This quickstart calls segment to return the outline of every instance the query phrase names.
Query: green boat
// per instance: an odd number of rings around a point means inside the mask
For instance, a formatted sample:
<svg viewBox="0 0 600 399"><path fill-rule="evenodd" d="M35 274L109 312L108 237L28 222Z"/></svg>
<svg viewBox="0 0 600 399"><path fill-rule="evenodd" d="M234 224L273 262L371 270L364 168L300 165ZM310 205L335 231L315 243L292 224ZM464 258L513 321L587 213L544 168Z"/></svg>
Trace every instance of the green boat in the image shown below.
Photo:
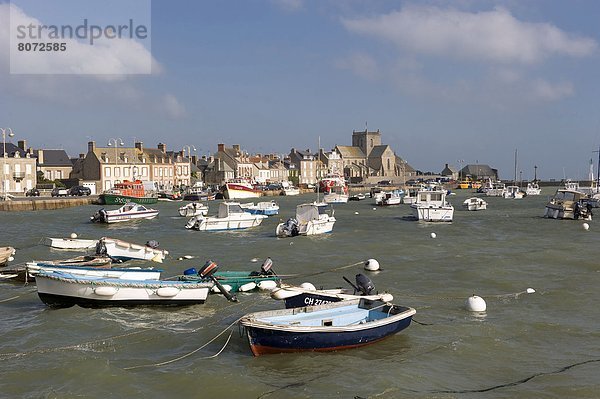
<svg viewBox="0 0 600 399"><path fill-rule="evenodd" d="M132 202L140 204L153 204L158 202L158 195L154 192L150 192L146 190L142 181L138 180L134 181L125 181L121 183L116 183L113 188L103 193L99 197L100 204L111 205L122 205L129 202Z"/></svg>
<svg viewBox="0 0 600 399"><path fill-rule="evenodd" d="M214 272L211 276L223 286L229 286L228 291L232 293L250 291L257 288L272 289L282 280L274 272L270 270L273 261L268 257L261 267L260 271L230 271ZM202 269L198 272L195 268L191 268L184 271L183 275L178 276L178 280L183 281L210 281L210 278L201 278ZM218 292L214 286L213 292ZM272 283L265 283L266 282L274 282Z"/></svg>

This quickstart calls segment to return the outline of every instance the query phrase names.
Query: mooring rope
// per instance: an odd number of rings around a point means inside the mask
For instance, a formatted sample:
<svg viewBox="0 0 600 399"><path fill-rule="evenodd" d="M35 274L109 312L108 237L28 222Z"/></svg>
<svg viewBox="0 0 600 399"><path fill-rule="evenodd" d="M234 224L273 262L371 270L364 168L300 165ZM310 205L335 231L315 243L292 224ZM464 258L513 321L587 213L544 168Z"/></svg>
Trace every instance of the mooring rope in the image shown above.
<svg viewBox="0 0 600 399"><path fill-rule="evenodd" d="M343 266L312 273L300 274L285 275L286 278L293 279L307 277L333 272L345 269L359 265L364 263L364 261L359 261L361 262L355 262L355 263Z"/></svg>

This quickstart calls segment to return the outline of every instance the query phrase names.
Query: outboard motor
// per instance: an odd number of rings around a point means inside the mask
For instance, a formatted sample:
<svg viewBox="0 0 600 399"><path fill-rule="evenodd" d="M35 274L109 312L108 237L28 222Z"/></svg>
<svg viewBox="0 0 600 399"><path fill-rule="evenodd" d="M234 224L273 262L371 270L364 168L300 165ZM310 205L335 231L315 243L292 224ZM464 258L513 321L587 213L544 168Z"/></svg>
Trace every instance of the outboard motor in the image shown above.
<svg viewBox="0 0 600 399"><path fill-rule="evenodd" d="M146 242L146 246L151 247L149 248L155 249L159 247L159 242L155 240L150 240Z"/></svg>
<svg viewBox="0 0 600 399"><path fill-rule="evenodd" d="M107 255L107 251L106 246L103 239L101 239L97 242L95 250L95 254L101 256L105 256Z"/></svg>
<svg viewBox="0 0 600 399"><path fill-rule="evenodd" d="M298 235L299 234L298 221L294 218L289 218L283 226L282 229L284 233L287 237L293 237Z"/></svg>
<svg viewBox="0 0 600 399"><path fill-rule="evenodd" d="M210 260L208 260L198 271L198 275L202 278L207 278L213 281L214 283L220 291L228 300L233 302L237 302L237 299L235 295L231 295L220 283L213 275L217 271L218 267L216 263Z"/></svg>
<svg viewBox="0 0 600 399"><path fill-rule="evenodd" d="M261 267L261 273L265 275L274 274L272 270L271 272L271 268L273 263L270 257L267 257L267 258L263 263Z"/></svg>
<svg viewBox="0 0 600 399"><path fill-rule="evenodd" d="M374 284L373 283L368 277L360 273L355 276L356 282L356 286L361 294L362 295L370 295L371 293L375 288Z"/></svg>

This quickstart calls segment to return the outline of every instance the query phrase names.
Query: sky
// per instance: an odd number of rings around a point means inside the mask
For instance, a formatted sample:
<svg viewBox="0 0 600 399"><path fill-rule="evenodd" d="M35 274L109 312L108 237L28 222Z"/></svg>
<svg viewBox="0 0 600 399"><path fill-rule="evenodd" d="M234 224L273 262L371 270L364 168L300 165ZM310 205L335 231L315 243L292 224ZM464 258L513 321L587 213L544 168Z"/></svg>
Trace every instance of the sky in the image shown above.
<svg viewBox="0 0 600 399"><path fill-rule="evenodd" d="M501 179L512 179L515 174L515 153L517 149L517 177L533 179L535 165L538 179L587 179L592 159L596 174L600 141L600 2L589 0L555 1L551 0L503 1L269 0L188 1L177 0L122 0L88 14L92 20L108 24L116 18L150 18L151 39L143 42L125 41L95 48L93 54L85 43L69 42L68 62L79 62L83 67L60 73L16 73L11 69L12 33L9 21L39 21L45 24L65 23L71 15L65 9L75 12L73 0L16 0L11 4L0 0L0 128L10 127L16 135L12 140L25 140L34 148L63 148L73 157L86 152L90 139L101 146L118 137L131 147L136 140L153 149L160 142L167 143L167 150L196 149L195 153L203 156L216 151L218 143L239 144L248 152L287 154L292 149L330 149L337 145L351 145L352 130L380 130L384 142L416 169L439 173L447 163L455 166L482 163L498 169ZM65 67L65 61L24 62L21 67ZM131 73L130 67L151 66L151 73Z"/></svg>

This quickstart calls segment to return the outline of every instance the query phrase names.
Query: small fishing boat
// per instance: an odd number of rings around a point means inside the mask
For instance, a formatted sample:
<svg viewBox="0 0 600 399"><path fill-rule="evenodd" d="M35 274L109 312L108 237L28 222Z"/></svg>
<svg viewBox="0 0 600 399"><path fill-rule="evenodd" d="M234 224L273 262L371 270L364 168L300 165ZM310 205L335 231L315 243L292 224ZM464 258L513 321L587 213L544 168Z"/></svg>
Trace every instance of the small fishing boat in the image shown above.
<svg viewBox="0 0 600 399"><path fill-rule="evenodd" d="M297 187L293 186L283 187L281 194L287 196L295 196L300 194L300 189Z"/></svg>
<svg viewBox="0 0 600 399"><path fill-rule="evenodd" d="M95 248L99 240L85 239L80 239L75 237L68 238L58 238L46 237L43 239L42 244L50 247L55 249L70 250L76 250L83 251Z"/></svg>
<svg viewBox="0 0 600 399"><path fill-rule="evenodd" d="M519 188L521 187L510 185L512 186L506 186L506 188L504 192L503 193L503 197L509 199L521 199L525 197L526 193Z"/></svg>
<svg viewBox="0 0 600 399"><path fill-rule="evenodd" d="M423 190L418 192L417 198L416 202L410 205L414 218L420 221L433 222L451 222L453 219L454 207L446 199L446 192L437 190Z"/></svg>
<svg viewBox="0 0 600 399"><path fill-rule="evenodd" d="M35 271L32 275L31 271L35 269L38 265L51 266L68 266L79 267L102 268L109 268L113 261L114 260L107 256L95 255L86 255L68 259L58 260L31 261L23 265L21 264L17 266L3 268L0 272L2 278L25 282L32 280L34 277Z"/></svg>
<svg viewBox="0 0 600 399"><path fill-rule="evenodd" d="M402 331L409 326L413 316L417 312L413 308L391 304L381 301L373 301L362 298L317 306L257 312L246 315L239 322L245 329L251 350L254 356L274 353L308 351L332 351L359 347L373 343Z"/></svg>
<svg viewBox="0 0 600 399"><path fill-rule="evenodd" d="M143 205L135 203L128 203L115 210L106 210L103 208L97 211L91 218L92 222L109 223L124 222L133 220L146 219L152 219L159 215L159 211L158 210L147 208Z"/></svg>
<svg viewBox="0 0 600 399"><path fill-rule="evenodd" d="M272 260L268 257L261 267L259 271L216 271L212 276L230 292L234 293L240 291L245 292L257 289L268 290L275 288L281 280L271 269L272 265ZM183 275L177 277L179 281L211 281L205 277L200 276L198 271L193 267L184 271ZM215 285L211 291L218 292Z"/></svg>
<svg viewBox="0 0 600 399"><path fill-rule="evenodd" d="M347 203L349 199L348 190L348 186L344 185L335 186L329 187L329 190L324 194L323 199L325 203L330 204L340 204Z"/></svg>
<svg viewBox="0 0 600 399"><path fill-rule="evenodd" d="M262 195L261 191L255 189L253 183L246 179L234 179L225 183L224 190L224 197L227 199L237 199L256 198Z"/></svg>
<svg viewBox="0 0 600 399"><path fill-rule="evenodd" d="M132 268L120 267L112 267L108 264L95 267L85 266L76 266L55 264L46 260L41 262L27 262L26 265L28 278L32 279L41 272L49 273L56 272L68 273L80 276L86 276L121 279L128 280L159 280L162 270L150 268L130 267Z"/></svg>
<svg viewBox="0 0 600 399"><path fill-rule="evenodd" d="M86 276L79 276L74 274L54 271L50 273L40 271L36 277L36 282L38 294L41 300L50 307L69 307L75 305L84 307L123 306L176 306L198 304L205 302L213 283L158 280L131 280Z"/></svg>
<svg viewBox="0 0 600 399"><path fill-rule="evenodd" d="M325 289L317 289L313 286L305 283L300 286L295 286L283 283L279 284L277 288L271 291L271 298L278 300L283 300L286 308L290 308L321 305L346 300L365 298L371 300L380 300L385 302L389 302L393 300L393 296L387 292L379 294L374 292L375 288L371 280L363 274L357 274L355 278L356 280L356 285L352 283L344 277L344 280L352 286L352 289L345 288Z"/></svg>
<svg viewBox="0 0 600 399"><path fill-rule="evenodd" d="M327 233L331 232L336 221L333 210L329 215L327 212L328 204L315 202L297 205L295 218L290 218L284 223L280 223L276 228L276 233L277 237L291 237L299 235L314 235Z"/></svg>
<svg viewBox="0 0 600 399"><path fill-rule="evenodd" d="M541 189L538 184L537 181L533 181L533 182L528 183L525 192L528 195L540 195L541 193Z"/></svg>
<svg viewBox="0 0 600 399"><path fill-rule="evenodd" d="M224 202L219 205L219 210L217 215L212 217L198 216L192 217L185 226L188 229L193 229L201 231L210 231L227 230L244 229L254 227L260 225L267 216L263 215L254 215L243 210L238 202Z"/></svg>
<svg viewBox="0 0 600 399"><path fill-rule="evenodd" d="M199 202L192 202L180 207L178 211L180 216L184 217L203 216L207 215L209 210L208 206Z"/></svg>
<svg viewBox="0 0 600 399"><path fill-rule="evenodd" d="M128 203L149 204L153 204L158 202L158 195L154 188L153 183L148 181L134 180L136 181L122 181L124 182L114 184L113 188L102 193L99 197L99 203L107 205L120 205Z"/></svg>
<svg viewBox="0 0 600 399"><path fill-rule="evenodd" d="M363 193L359 193L354 195L353 195L349 197L349 201L360 201L365 199L366 197L367 196Z"/></svg>
<svg viewBox="0 0 600 399"><path fill-rule="evenodd" d="M545 209L544 217L556 219L578 219L591 220L592 216L592 204L586 201L587 195L579 191L567 189L558 189L552 199L546 204Z"/></svg>
<svg viewBox="0 0 600 399"><path fill-rule="evenodd" d="M148 260L161 263L165 259L169 252L166 250L158 248L159 244L156 240L150 240L144 245L127 242L122 240L105 237L102 237L99 242L96 248L96 255L106 255L114 259L125 261L134 259L139 260Z"/></svg>
<svg viewBox="0 0 600 399"><path fill-rule="evenodd" d="M13 256L14 255L16 251L13 247L8 246L6 247L0 247L0 266L5 266L8 262L8 261L12 260Z"/></svg>
<svg viewBox="0 0 600 399"><path fill-rule="evenodd" d="M376 194L375 199L375 204L381 206L398 205L402 203L402 197L404 196L404 192L401 190L396 190L388 192L384 191Z"/></svg>
<svg viewBox="0 0 600 399"><path fill-rule="evenodd" d="M266 201L255 203L257 204L251 203L245 203L240 205L243 210L252 214L264 215L268 216L277 215L279 212L279 205L273 200L271 201Z"/></svg>
<svg viewBox="0 0 600 399"><path fill-rule="evenodd" d="M483 210L487 209L487 202L481 198L477 197L473 197L466 199L463 203L463 208L469 211L474 211Z"/></svg>

